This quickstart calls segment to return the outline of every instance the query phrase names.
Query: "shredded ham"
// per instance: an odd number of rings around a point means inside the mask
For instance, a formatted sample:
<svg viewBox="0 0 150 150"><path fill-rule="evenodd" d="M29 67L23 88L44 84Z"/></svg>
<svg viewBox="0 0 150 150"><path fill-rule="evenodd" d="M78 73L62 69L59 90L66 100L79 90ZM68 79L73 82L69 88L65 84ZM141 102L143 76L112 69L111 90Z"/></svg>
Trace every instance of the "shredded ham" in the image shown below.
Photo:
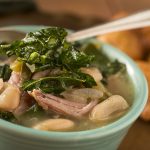
<svg viewBox="0 0 150 150"><path fill-rule="evenodd" d="M8 79L8 83L9 83L15 86L20 87L21 81L21 77L20 73L14 72L14 70L11 74L9 81Z"/></svg>
<svg viewBox="0 0 150 150"><path fill-rule="evenodd" d="M87 114L98 102L98 100L92 100L89 104L85 104L76 102L68 101L70 100L63 99L59 97L57 97L51 94L45 94L43 93L39 90L32 90L34 91L30 92L30 95L32 95L40 106L44 109L47 110L51 110L58 113L65 115L71 116L76 118L80 118L84 116L83 115Z"/></svg>
<svg viewBox="0 0 150 150"><path fill-rule="evenodd" d="M25 112L34 104L35 104L35 102L34 98L30 96L27 92L22 92L19 105L14 111L13 113L16 117L21 115Z"/></svg>

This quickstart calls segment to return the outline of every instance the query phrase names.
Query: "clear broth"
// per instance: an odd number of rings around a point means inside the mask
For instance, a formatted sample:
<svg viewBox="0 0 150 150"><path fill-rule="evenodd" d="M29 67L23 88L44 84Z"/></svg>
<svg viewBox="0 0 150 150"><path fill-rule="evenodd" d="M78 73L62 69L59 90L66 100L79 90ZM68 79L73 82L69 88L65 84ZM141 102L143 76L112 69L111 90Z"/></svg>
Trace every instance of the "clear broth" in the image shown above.
<svg viewBox="0 0 150 150"><path fill-rule="evenodd" d="M121 117L126 114L128 110L127 110L117 115L116 114L114 118L112 115L112 119L110 119L105 121L97 122L93 122L89 120L89 115L85 116L85 118L81 120L77 120L59 115L55 114L40 114L36 116L32 117L29 115L24 116L21 120L20 123L22 125L27 127L31 127L41 121L46 119L55 118L66 118L74 121L76 125L71 131L80 131L93 129L101 127L111 123L117 120ZM134 91L133 84L130 79L128 75L122 74L115 74L117 75L113 75L108 78L108 83L107 87L109 91L113 94L117 94L123 96L127 101L130 106L131 106L134 98Z"/></svg>

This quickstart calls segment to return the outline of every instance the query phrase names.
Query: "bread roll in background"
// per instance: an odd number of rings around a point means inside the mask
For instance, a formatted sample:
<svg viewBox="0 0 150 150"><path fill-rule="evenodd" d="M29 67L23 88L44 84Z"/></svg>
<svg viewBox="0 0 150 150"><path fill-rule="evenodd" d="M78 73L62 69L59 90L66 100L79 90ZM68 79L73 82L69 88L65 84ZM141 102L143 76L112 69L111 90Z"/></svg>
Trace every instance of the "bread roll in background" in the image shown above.
<svg viewBox="0 0 150 150"><path fill-rule="evenodd" d="M145 51L150 52L150 27L146 27L141 29L140 28L139 33L141 38L140 38L143 45Z"/></svg>
<svg viewBox="0 0 150 150"><path fill-rule="evenodd" d="M143 47L142 46L142 42L141 44L140 39L137 34L133 31L122 31L120 32L116 32L103 35L99 36L98 35L98 39L102 41L110 44L114 46L115 47L119 48L119 49L127 54L127 55L136 60L142 59L144 55Z"/></svg>
<svg viewBox="0 0 150 150"><path fill-rule="evenodd" d="M140 39L141 34L139 34L139 30L127 30L125 31L115 32L98 36L98 39L102 41L110 44L118 48L122 51L126 53L127 55L136 60L139 60L143 58L144 56L145 51L144 50L143 43L141 41L141 37ZM128 16L128 13L123 11L120 12L114 15L111 19L111 20L115 20L120 18Z"/></svg>

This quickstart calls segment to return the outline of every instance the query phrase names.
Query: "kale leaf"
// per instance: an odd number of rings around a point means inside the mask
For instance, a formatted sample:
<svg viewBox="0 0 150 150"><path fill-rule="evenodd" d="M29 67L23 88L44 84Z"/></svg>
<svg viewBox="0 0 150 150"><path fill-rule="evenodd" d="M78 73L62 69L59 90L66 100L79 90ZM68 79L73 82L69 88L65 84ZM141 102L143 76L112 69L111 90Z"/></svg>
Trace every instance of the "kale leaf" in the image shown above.
<svg viewBox="0 0 150 150"><path fill-rule="evenodd" d="M0 53L6 54L8 56L16 55L18 58L26 63L29 63L30 65L34 64L37 69L47 65L50 67L64 67L70 69L74 69L87 66L93 60L93 56L89 56L75 48L75 46L65 40L67 33L65 29L58 27L53 27L49 28L46 28L36 32L31 32L27 34L25 38L19 41L14 41L13 43L5 45L0 44Z"/></svg>
<svg viewBox="0 0 150 150"><path fill-rule="evenodd" d="M83 52L76 49L74 48L76 47L73 47L71 48L66 51L64 50L60 56L60 63L58 64L63 64L61 65L65 66L65 68L72 70L78 69L82 67L86 67L93 61L94 57L93 55L87 56L89 55L87 55Z"/></svg>
<svg viewBox="0 0 150 150"><path fill-rule="evenodd" d="M94 58L94 62L93 60L92 65L98 67L102 73L104 78L105 76L106 78L111 75L114 74L119 73L117 72L122 72L126 71L126 65L122 63L117 60L112 60L105 54L104 53L102 48L97 48L95 44L89 43L91 44L88 44L84 45L84 46L83 50L86 54L91 55L91 54L95 56Z"/></svg>
<svg viewBox="0 0 150 150"><path fill-rule="evenodd" d="M28 33L25 38L19 41L14 41L13 43L4 45L0 44L0 53L7 54L5 55L10 56L14 55L18 57L16 58L24 63L26 67L22 72L23 80L22 89L27 91L40 88L43 92L51 92L58 93L62 91L71 86L80 86L91 87L96 84L94 80L90 75L82 73L78 70L82 67L88 67L95 57L92 55L87 55L82 51L79 50L78 46L75 45L66 41L67 32L65 29L58 27L52 27L50 28L46 28L39 31L33 32ZM38 80L32 80L31 78L33 73L44 70L49 69L55 69L58 68L61 70L65 70L65 73L54 76L50 76L42 78ZM31 76L29 76L30 74L31 72Z"/></svg>
<svg viewBox="0 0 150 150"><path fill-rule="evenodd" d="M77 87L85 86L86 87L92 87L92 86L97 84L91 76L80 72L81 73L75 74L77 73L70 73L62 74L58 76L53 76L41 78L37 80L30 80L23 83L22 88L22 89L26 91L30 91L34 89L41 89L43 92L48 93L53 93L58 94L63 91L72 86Z"/></svg>
<svg viewBox="0 0 150 150"><path fill-rule="evenodd" d="M123 72L127 69L126 68L125 64L121 63L117 60L115 60L106 64L107 69L108 70L104 69L106 70L103 70L103 75L104 73L106 77L107 76L118 73L119 72Z"/></svg>
<svg viewBox="0 0 150 150"><path fill-rule="evenodd" d="M4 111L0 111L0 118L5 120L10 121L14 119L15 118L13 114L10 112Z"/></svg>
<svg viewBox="0 0 150 150"><path fill-rule="evenodd" d="M9 65L5 64L6 65L0 66L0 78L1 78L5 81L6 81L10 78L12 70L11 70Z"/></svg>

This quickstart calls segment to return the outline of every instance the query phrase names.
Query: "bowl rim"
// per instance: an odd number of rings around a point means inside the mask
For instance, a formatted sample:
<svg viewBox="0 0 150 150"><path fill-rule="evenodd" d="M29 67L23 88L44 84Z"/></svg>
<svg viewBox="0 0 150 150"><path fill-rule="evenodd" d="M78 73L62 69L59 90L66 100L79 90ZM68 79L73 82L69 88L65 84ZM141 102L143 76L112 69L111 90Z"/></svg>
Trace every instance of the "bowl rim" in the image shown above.
<svg viewBox="0 0 150 150"><path fill-rule="evenodd" d="M139 68L134 62L134 61L125 54L117 49L107 44L102 44L102 46L107 50L109 49L110 53L106 52L111 58L114 54L113 58L116 58L123 62L127 65L127 69L130 75L131 79L132 80L136 90L135 96L136 102L131 106L131 110L128 111L128 113L116 121L107 125L103 127L98 128L84 131L66 132L52 132L42 131L36 130L18 125L8 122L4 120L0 119L0 130L2 130L8 133L9 134L10 133L17 134L21 136L26 136L26 135L36 139L40 139L47 140L65 142L72 141L76 140L85 141L95 138L104 137L108 135L112 134L130 126L138 117L144 108L145 105L147 101L148 95L148 87L146 79L144 75ZM26 32L31 31L35 31L42 28L47 26L22 26L18 25L20 26L13 26L3 27L3 29L23 31ZM93 40L96 41L98 40ZM117 124L117 129L116 127Z"/></svg>

